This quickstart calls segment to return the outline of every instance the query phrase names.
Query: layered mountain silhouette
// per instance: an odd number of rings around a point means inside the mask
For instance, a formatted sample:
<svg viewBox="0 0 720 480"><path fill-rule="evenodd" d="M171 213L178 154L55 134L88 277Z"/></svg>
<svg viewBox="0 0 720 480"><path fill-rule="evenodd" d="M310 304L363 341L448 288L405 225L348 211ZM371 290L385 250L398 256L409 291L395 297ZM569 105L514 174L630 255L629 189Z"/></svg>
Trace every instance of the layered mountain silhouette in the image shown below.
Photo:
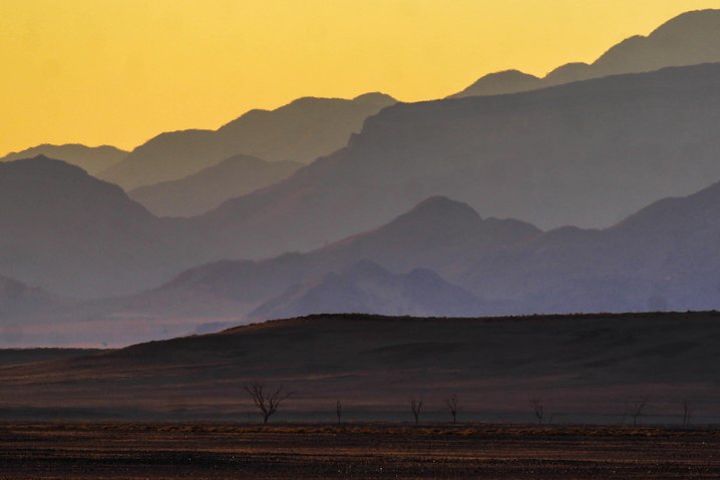
<svg viewBox="0 0 720 480"><path fill-rule="evenodd" d="M720 230L720 168L720 63L675 67L652 72L609 76L634 64L641 71L669 63L707 61L715 52L717 10L682 15L647 36L627 40L590 65L568 64L540 81L556 86L513 94L476 96L400 105L386 95L372 94L351 100L304 98L272 112L253 111L218 130L177 132L158 136L100 175L97 171L125 156L125 151L68 145L35 147L67 156L67 163L42 157L0 163L0 310L6 325L44 325L40 334L49 336L80 329L85 340L128 342L216 329L226 324L330 311L422 315L484 315L563 312L716 309L720 295L720 257L714 249ZM511 83L524 91L537 80L520 72L506 72L490 78L498 88ZM126 192L70 163L127 186L152 184Z"/></svg>
<svg viewBox="0 0 720 480"><path fill-rule="evenodd" d="M195 320L202 317L217 321L231 319L236 321L273 318L282 311L300 313L322 312L321 308L331 302L333 283L339 288L342 279L348 297L367 295L364 312L407 314L439 314L452 302L443 302L443 308L433 308L428 304L416 304L404 295L420 301L423 295L414 295L426 285L437 285L439 294L443 289L455 291L457 303L450 311L467 313L478 310L479 300L442 280L434 271L450 278L459 278L468 263L480 260L490 252L535 238L542 232L531 225L513 220L483 219L467 205L438 196L422 202L410 211L382 227L344 240L305 254L294 253L260 261L220 261L188 270L165 285L151 291L128 298L111 305L111 310L124 316L173 316ZM409 289L406 294L400 294L401 285ZM387 288L388 294L381 299L382 290ZM485 304L487 310L497 305ZM426 292L428 299L435 297Z"/></svg>
<svg viewBox="0 0 720 480"><path fill-rule="evenodd" d="M691 196L661 200L608 229L593 230L565 227L543 233L529 225L510 220L481 219L469 206L443 198L432 198L385 226L306 254L290 254L263 261L220 262L189 270L161 288L120 301L105 313L127 318L185 319L188 330L199 321L244 322L326 312L415 314L435 316L678 310L710 310L720 308L720 257L715 246L720 234L720 182Z"/></svg>
<svg viewBox="0 0 720 480"><path fill-rule="evenodd" d="M228 202L217 209L191 220L194 228L214 235L205 235L195 248L217 258L261 258L289 251L307 250L383 224L430 196L445 195L466 203L486 216L521 219L548 229L559 226L606 227L662 197L692 194L720 177L717 155L720 147L720 64L665 69L657 72L609 77L520 94L395 105L370 118L346 148L304 167L286 181Z"/></svg>
<svg viewBox="0 0 720 480"><path fill-rule="evenodd" d="M154 214L159 216L185 217L202 214L217 207L228 199L243 195L285 179L297 170L302 164L286 161L269 162L253 157L242 155L237 155L182 179L138 188L129 192L130 197L143 205Z"/></svg>
<svg viewBox="0 0 720 480"><path fill-rule="evenodd" d="M0 274L68 296L103 296L136 292L160 284L188 267L221 260L270 258L286 252L309 251L389 222L431 196L446 195L467 204L485 217L518 218L545 228L568 224L584 227L610 225L659 198L696 192L720 177L716 153L720 148L720 65L704 65L586 81L534 92L494 97L481 97L391 106L368 120L362 133L355 136L346 148L302 168L286 180L232 200L203 215L186 219L158 219L113 185L92 178L79 168L45 158L1 164L2 192ZM365 257L394 273L407 273L407 268L429 268L456 284L445 262L402 263L404 243L399 242L392 252L380 257ZM274 296L302 280L288 276L293 281ZM440 250L427 249L428 260ZM452 231L450 225L437 231ZM402 242L413 242L410 234Z"/></svg>
<svg viewBox="0 0 720 480"><path fill-rule="evenodd" d="M684 66L708 63L720 62L720 10L701 10L682 14L665 23L647 36L633 36L612 47L592 64L580 63L570 63L557 68L541 79L515 70L495 73L484 76L461 92L451 96L453 98L472 96L514 93L583 80L619 74L646 72L672 66Z"/></svg>
<svg viewBox="0 0 720 480"><path fill-rule="evenodd" d="M386 313L443 316L605 311L710 310L720 307L720 257L715 246L720 234L720 182L690 196L660 200L608 229L593 230L565 227L543 233L530 225L512 220L483 219L467 205L440 197L429 199L383 227L304 254L294 253L263 261L223 261L190 269L161 287L127 297L74 304L54 310L42 332L56 343L81 338L86 342L106 340L110 332L117 332L116 340L129 342L216 329L228 324L322 312ZM12 289L26 290L11 282ZM125 275L124 266L117 273Z"/></svg>
<svg viewBox="0 0 720 480"><path fill-rule="evenodd" d="M378 93L369 93L350 100L330 98L301 98L275 110L252 110L217 130L191 130L163 133L133 150L123 162L101 173L100 177L129 190L162 182L180 179L204 169L232 156L240 154L258 157L268 161L288 161L308 163L323 155L329 154L345 145L351 134L360 130L366 118L395 103L392 97Z"/></svg>
<svg viewBox="0 0 720 480"><path fill-rule="evenodd" d="M128 154L128 152L109 146L89 147L79 144L69 144L59 145L43 144L17 152L10 153L4 157L0 158L0 162L5 162L36 157L40 155L64 161L70 164L80 167L89 173L94 175L109 168L125 159Z"/></svg>
<svg viewBox="0 0 720 480"><path fill-rule="evenodd" d="M433 271L424 269L416 269L404 274L392 274L375 263L365 260L337 273L331 272L318 279L313 279L292 287L282 294L259 307L248 315L249 319L289 318L322 312L333 313L358 312L391 315L439 316L470 316L487 309L479 299L461 288L450 284Z"/></svg>
<svg viewBox="0 0 720 480"><path fill-rule="evenodd" d="M568 227L549 232L518 248L511 248L499 255L491 255L469 266L465 278L458 283L492 298L521 302L524 311L547 312L673 310L695 310L718 309L720 305L720 255L714 245L720 233L720 183L686 197L661 200L635 214L613 227L599 231Z"/></svg>
<svg viewBox="0 0 720 480"><path fill-rule="evenodd" d="M169 242L174 236L166 229L167 225L150 214L145 208L130 200L119 187L97 180L81 169L60 161L40 156L30 159L0 164L0 250L0 271L4 275L48 289L52 292L69 296L93 296L135 291L159 282L177 268L178 259Z"/></svg>

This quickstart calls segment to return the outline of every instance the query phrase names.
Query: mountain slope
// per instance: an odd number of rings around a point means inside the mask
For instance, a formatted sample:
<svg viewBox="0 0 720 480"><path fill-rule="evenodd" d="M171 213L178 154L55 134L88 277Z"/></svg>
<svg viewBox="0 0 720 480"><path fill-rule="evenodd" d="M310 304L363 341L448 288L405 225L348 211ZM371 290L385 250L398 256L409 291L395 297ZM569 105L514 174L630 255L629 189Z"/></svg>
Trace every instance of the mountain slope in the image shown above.
<svg viewBox="0 0 720 480"><path fill-rule="evenodd" d="M310 280L295 286L260 306L248 315L248 319L260 319L287 318L322 313L344 313L348 312L393 315L436 316L469 316L488 309L479 299L461 288L450 284L430 270L416 269L404 274L392 274L375 263L368 261L361 261L342 271L329 273L318 279Z"/></svg>
<svg viewBox="0 0 720 480"><path fill-rule="evenodd" d="M166 181L176 180L190 175L232 156L240 154L258 157L270 161L288 161L308 163L323 155L329 154L345 145L351 134L360 130L366 118L396 102L390 96L376 93L359 96L351 100L307 97L296 100L289 104L272 111L252 110L217 130L191 130L163 133L133 150L124 161L102 173L100 177L129 190Z"/></svg>
<svg viewBox="0 0 720 480"><path fill-rule="evenodd" d="M612 47L592 64L572 63L558 67L543 78L539 78L516 71L502 72L486 75L462 91L450 97L455 98L470 96L504 94L532 90L555 85L618 74L648 72L666 67L694 65L705 63L720 62L720 10L702 10L684 13L672 19L659 27L648 36L635 36L627 39Z"/></svg>
<svg viewBox="0 0 720 480"><path fill-rule="evenodd" d="M298 163L283 161L270 162L243 155L237 155L182 179L138 188L129 192L130 197L143 205L155 215L162 216L184 217L202 214L218 206L225 201L267 186L288 177L302 165Z"/></svg>
<svg viewBox="0 0 720 480"><path fill-rule="evenodd" d="M30 158L40 155L64 161L68 163L79 167L94 175L122 161L128 154L128 152L109 146L89 147L78 144L52 145L48 144L43 144L17 152L13 152L0 159L0 162L5 162Z"/></svg>
<svg viewBox="0 0 720 480"><path fill-rule="evenodd" d="M195 228L215 233L197 242L196 249L211 252L223 251L226 257L259 258L290 251L310 249L386 222L431 195L446 195L469 204L484 215L525 220L546 228L570 224L586 227L608 226L661 197L690 194L720 177L717 155L720 145L720 65L703 65L592 80L527 93L394 105L368 120L361 134L354 136L348 147L303 168L285 182L228 202L217 209L191 221Z"/></svg>
<svg viewBox="0 0 720 480"><path fill-rule="evenodd" d="M720 182L691 196L660 200L607 230L593 230L565 227L543 233L521 221L482 219L469 206L443 198L432 198L383 227L304 254L288 254L264 261L224 261L189 269L164 286L129 297L92 302L55 311L34 339L50 338L54 344L96 345L103 340L115 345L146 339L217 330L223 325L273 317L323 311L362 311L440 315L646 311L651 310L720 310L720 256L716 247L720 234Z"/></svg>
<svg viewBox="0 0 720 480"><path fill-rule="evenodd" d="M319 289L323 302L314 304L323 309L331 299L323 295L331 291L335 277L349 278L347 273L360 263L375 262L383 274L363 279L362 283L347 280L347 291L365 295L364 311L424 312L430 314L470 313L481 302L454 286L448 286L443 278L459 278L468 262L481 259L490 252L533 239L542 233L533 226L512 220L483 219L468 206L445 198L430 198L385 226L305 254L295 253L260 261L222 261L191 268L160 287L130 296L93 301L66 309L45 321L43 329L33 339L35 343L61 345L74 340L76 345L97 345L101 342L119 345L155 338L216 330L224 325L231 325L295 310L295 304L288 302L324 279L326 287ZM447 297L457 299L457 304L433 295L448 291ZM499 311L498 305L488 302L487 309ZM298 292L293 298L281 295L290 291ZM437 293L428 288L423 285L437 285ZM429 273L430 269L439 272L442 277ZM90 323L77 319L93 319Z"/></svg>
<svg viewBox="0 0 720 480"><path fill-rule="evenodd" d="M655 203L609 229L597 231L566 228L549 232L517 248L511 248L499 255L491 255L473 264L464 278L458 281L467 288L494 298L522 302L524 311L543 312L672 310L699 310L720 308L720 255L715 247L720 236L720 184L716 184L688 197L666 199Z"/></svg>
<svg viewBox="0 0 720 480"><path fill-rule="evenodd" d="M305 296L318 294L317 306L339 306L323 299L333 297L328 292L342 293L352 307L356 299L343 291L353 291L354 284L342 275L357 262L369 260L394 273L406 273L418 268L436 271L446 280L484 300L478 311L484 314L509 313L562 313L608 311L677 310L720 310L720 256L716 248L720 233L720 187L719 183L689 196L662 200L641 210L614 226L603 230L585 230L574 227L565 227L543 233L529 225L510 220L482 219L466 205L441 198L432 198L379 229L338 242L306 254L294 254L257 262L221 262L189 270L161 288L144 297L145 305L157 305L155 312L175 311L186 303L202 307L181 307L198 315L227 317L230 312L265 319L314 311L301 308L303 303L313 305Z"/></svg>
<svg viewBox="0 0 720 480"><path fill-rule="evenodd" d="M132 300L133 304L162 315L168 312L192 312L193 316L204 315L228 316L232 312L242 316L289 289L302 289L307 284L332 273L340 274L362 261L374 262L393 273L406 273L416 269L433 270L448 278L453 278L464 271L464 266L473 259L481 258L490 252L535 238L542 232L531 225L512 220L483 219L467 205L437 196L422 202L410 211L382 227L338 242L305 254L285 254L275 258L259 261L223 261L194 268L185 272L162 287Z"/></svg>
<svg viewBox="0 0 720 480"><path fill-rule="evenodd" d="M141 206L131 201L119 187L99 181L80 169L59 161L40 156L33 159L22 160L0 164L0 241L0 273L47 289L53 292L69 296L92 296L96 294L122 293L145 288L166 277L174 269L170 258L177 260L169 246L168 225L155 218Z"/></svg>

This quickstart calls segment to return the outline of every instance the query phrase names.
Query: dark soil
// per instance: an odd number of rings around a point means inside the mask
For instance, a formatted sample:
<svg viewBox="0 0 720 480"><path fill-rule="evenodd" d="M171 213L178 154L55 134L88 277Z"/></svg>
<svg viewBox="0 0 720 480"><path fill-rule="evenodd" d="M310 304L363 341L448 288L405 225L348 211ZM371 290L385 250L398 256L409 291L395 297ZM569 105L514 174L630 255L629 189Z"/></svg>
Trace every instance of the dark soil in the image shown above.
<svg viewBox="0 0 720 480"><path fill-rule="evenodd" d="M545 427L473 425L444 426L356 425L341 426L307 425L274 425L268 426L200 424L0 424L0 479L236 479L240 478L269 479L387 478L398 479L443 478L537 479L720 479L720 432L708 429L686 430L655 428L551 426Z"/></svg>

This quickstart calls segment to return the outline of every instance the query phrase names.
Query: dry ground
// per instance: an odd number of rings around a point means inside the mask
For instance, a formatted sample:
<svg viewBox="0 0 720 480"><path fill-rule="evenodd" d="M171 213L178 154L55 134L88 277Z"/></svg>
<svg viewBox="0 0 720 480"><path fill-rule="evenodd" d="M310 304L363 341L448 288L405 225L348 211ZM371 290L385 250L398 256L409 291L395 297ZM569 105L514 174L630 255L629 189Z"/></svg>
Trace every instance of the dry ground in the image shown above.
<svg viewBox="0 0 720 480"><path fill-rule="evenodd" d="M551 426L545 427L474 425L443 426L439 425L420 426L367 424L339 427L323 425L282 425L263 427L251 425L212 424L152 424L130 423L89 424L0 424L0 479L240 479L390 478L395 479L444 478L532 479L720 479L720 431L705 429L686 431L658 428Z"/></svg>

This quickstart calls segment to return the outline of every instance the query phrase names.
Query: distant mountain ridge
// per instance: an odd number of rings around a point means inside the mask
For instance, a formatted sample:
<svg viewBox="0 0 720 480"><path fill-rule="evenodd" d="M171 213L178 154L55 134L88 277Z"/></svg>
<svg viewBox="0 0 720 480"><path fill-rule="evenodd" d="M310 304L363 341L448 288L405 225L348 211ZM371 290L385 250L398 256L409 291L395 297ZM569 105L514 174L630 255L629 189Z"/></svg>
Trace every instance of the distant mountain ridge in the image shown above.
<svg viewBox="0 0 720 480"><path fill-rule="evenodd" d="M665 199L654 203L610 228L602 230L584 230L568 227L549 232L517 248L513 247L499 255L487 257L469 267L459 285L472 286L470 290L509 301L520 300L525 311L559 313L589 311L712 310L720 308L720 255L713 246L720 233L720 182L690 196Z"/></svg>
<svg viewBox="0 0 720 480"><path fill-rule="evenodd" d="M330 272L314 281L309 281L292 287L248 314L248 319L265 320L275 318L288 318L313 314L320 312L331 313L361 312L375 314L412 315L419 316L470 316L484 310L483 302L472 294L446 281L433 271L425 269L414 269L408 273L396 274L389 272L373 262L364 260L338 272Z"/></svg>
<svg viewBox="0 0 720 480"><path fill-rule="evenodd" d="M179 180L165 182L136 189L129 192L129 196L146 207L156 216L188 217L204 213L217 207L228 199L240 196L275 183L288 177L303 165L295 162L282 161L268 162L257 158L244 155L236 155L194 174Z"/></svg>
<svg viewBox="0 0 720 480"><path fill-rule="evenodd" d="M183 219L158 219L119 189L89 176L80 169L46 159L0 164L2 210L0 216L0 274L68 296L92 297L134 293L158 285L187 268L221 260L271 258L286 252L307 252L388 223L430 197L450 195L487 217L519 218L544 228L561 225L602 226L612 224L659 198L696 192L720 175L717 153L720 149L720 65L703 65L592 80L521 94L395 105L368 120L362 133L354 136L347 147L300 169L288 179L226 202L204 215ZM371 259L393 272L402 267L399 245L383 258ZM428 261L424 266L444 276L448 273ZM426 258L442 258L429 248ZM440 202L433 207L443 212Z"/></svg>
<svg viewBox="0 0 720 480"><path fill-rule="evenodd" d="M544 232L516 220L483 219L467 205L441 197L430 198L384 226L304 254L296 253L260 261L222 261L191 268L160 287L126 297L72 304L41 317L17 317L13 322L37 325L35 338L47 338L59 346L73 338L85 345L107 339L120 343L216 330L228 325L292 315L329 312L416 314L438 316L595 312L716 310L720 308L720 255L715 247L720 234L720 182L690 196L660 200L612 227L596 231L565 227ZM125 275L127 266L121 264L116 273ZM27 291L9 282L11 291Z"/></svg>
<svg viewBox="0 0 720 480"><path fill-rule="evenodd" d="M84 169L90 174L94 175L109 168L125 159L129 152L124 151L112 146L106 146L90 147L79 144L69 144L59 145L43 144L16 152L11 152L4 157L0 158L0 162L5 162L35 157L41 155L51 158L61 160Z"/></svg>
<svg viewBox="0 0 720 480"><path fill-rule="evenodd" d="M629 38L612 47L594 62L589 64L579 62L566 64L557 68L542 78L537 77L515 70L492 73L481 78L462 91L450 96L450 98L515 93L578 81L620 74L647 72L673 66L684 66L720 62L720 10L709 9L683 13L660 26L646 37L638 35Z"/></svg>
<svg viewBox="0 0 720 480"><path fill-rule="evenodd" d="M458 278L468 263L479 260L492 251L536 238L541 232L530 225L512 220L483 219L467 205L437 196L427 200L385 226L305 254L295 253L260 261L221 261L195 267L183 272L162 286L132 295L73 304L47 317L25 319L23 323L38 325L39 338L63 344L64 338L73 338L85 345L95 345L101 340L115 344L185 334L195 331L208 332L229 325L302 311L315 311L333 306L337 308L357 308L363 311L432 315L471 313L490 310L500 312L503 305L483 301L480 295L470 293L445 278ZM157 271L157 266L149 262L148 271ZM354 299L351 305L338 297ZM127 267L118 265L119 273ZM92 319L91 323L78 319Z"/></svg>
<svg viewBox="0 0 720 480"><path fill-rule="evenodd" d="M720 234L720 182L690 196L660 200L612 227L598 231L566 227L544 232L517 221L483 220L466 205L443 198L430 199L376 231L352 237L307 254L292 254L258 262L224 262L193 268L158 290L139 296L145 309L154 303L161 315L185 303L203 306L192 314L207 318L227 318L227 312L236 312L236 321L261 320L324 312L367 313L389 312L424 315L490 315L595 312L720 310L720 255L715 247Z"/></svg>
<svg viewBox="0 0 720 480"><path fill-rule="evenodd" d="M368 119L362 132L352 138L347 147L304 167L284 182L230 201L204 215L189 220L195 228L216 233L196 244L197 249L209 253L223 251L226 258L263 258L290 251L306 251L387 222L430 196L444 195L466 203L486 216L521 219L545 229L566 225L606 228L661 197L685 195L702 189L720 176L717 153L720 149L720 64L665 69L657 72L607 77L524 93L395 105Z"/></svg>
<svg viewBox="0 0 720 480"><path fill-rule="evenodd" d="M100 178L117 184L128 190L140 187L183 178L235 155L241 154L261 158L268 161L288 161L308 163L321 156L329 154L345 145L352 134L360 130L365 119L396 102L392 97L378 92L359 96L351 100L331 98L301 98L275 110L252 110L216 130L190 130L162 133L132 151L125 160L101 173Z"/></svg>

